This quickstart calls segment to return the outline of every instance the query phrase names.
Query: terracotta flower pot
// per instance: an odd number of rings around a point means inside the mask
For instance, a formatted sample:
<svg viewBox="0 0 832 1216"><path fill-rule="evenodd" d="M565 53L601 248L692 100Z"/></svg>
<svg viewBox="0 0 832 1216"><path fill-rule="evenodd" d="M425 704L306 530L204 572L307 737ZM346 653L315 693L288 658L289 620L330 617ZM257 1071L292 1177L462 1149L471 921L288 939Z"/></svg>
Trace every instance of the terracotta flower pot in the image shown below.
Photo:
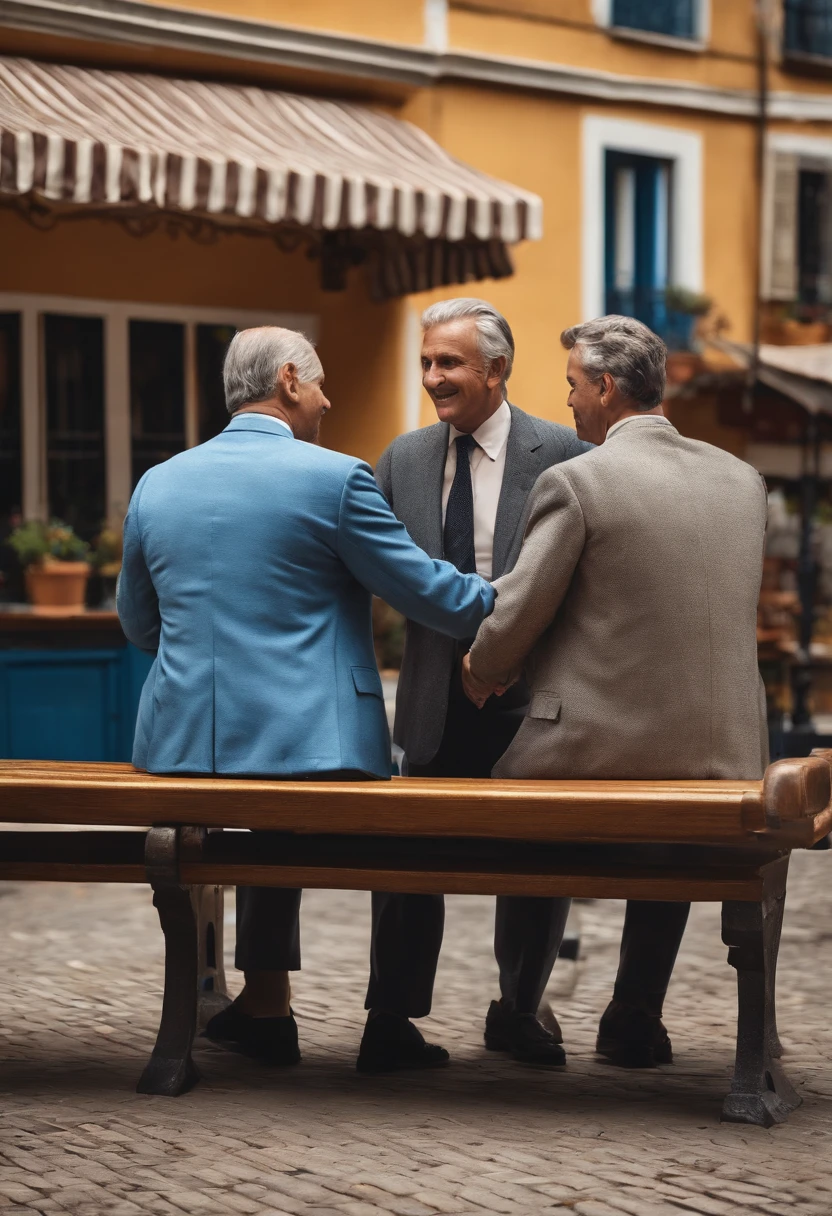
<svg viewBox="0 0 832 1216"><path fill-rule="evenodd" d="M26 570L26 589L35 613L40 615L61 616L72 615L84 611L86 590L90 569L86 562L49 561L31 565Z"/></svg>

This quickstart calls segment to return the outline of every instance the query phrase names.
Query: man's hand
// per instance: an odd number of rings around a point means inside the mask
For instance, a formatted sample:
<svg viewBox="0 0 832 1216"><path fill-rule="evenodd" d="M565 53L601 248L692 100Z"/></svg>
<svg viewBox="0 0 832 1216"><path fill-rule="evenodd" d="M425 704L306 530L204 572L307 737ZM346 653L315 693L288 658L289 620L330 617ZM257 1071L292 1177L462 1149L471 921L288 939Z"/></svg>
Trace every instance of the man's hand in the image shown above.
<svg viewBox="0 0 832 1216"><path fill-rule="evenodd" d="M493 694L500 696L506 691L506 685L494 685L484 682L471 671L470 656L467 652L462 659L462 681L464 691L469 700L481 709L489 697Z"/></svg>

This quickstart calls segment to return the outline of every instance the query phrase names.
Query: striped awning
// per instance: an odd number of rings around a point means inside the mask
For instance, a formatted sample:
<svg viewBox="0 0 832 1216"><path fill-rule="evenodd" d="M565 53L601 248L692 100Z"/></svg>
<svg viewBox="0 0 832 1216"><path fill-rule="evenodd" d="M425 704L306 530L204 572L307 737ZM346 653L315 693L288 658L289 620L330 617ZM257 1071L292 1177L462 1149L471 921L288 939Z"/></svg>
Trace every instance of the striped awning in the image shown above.
<svg viewBox="0 0 832 1216"><path fill-rule="evenodd" d="M361 105L251 87L84 68L0 56L0 194L61 208L92 207L132 214L154 212L214 219L217 223L306 232L323 258L374 262L378 293L385 295L512 272L506 245L541 236L542 204L538 196L488 176L449 155L418 127Z"/></svg>

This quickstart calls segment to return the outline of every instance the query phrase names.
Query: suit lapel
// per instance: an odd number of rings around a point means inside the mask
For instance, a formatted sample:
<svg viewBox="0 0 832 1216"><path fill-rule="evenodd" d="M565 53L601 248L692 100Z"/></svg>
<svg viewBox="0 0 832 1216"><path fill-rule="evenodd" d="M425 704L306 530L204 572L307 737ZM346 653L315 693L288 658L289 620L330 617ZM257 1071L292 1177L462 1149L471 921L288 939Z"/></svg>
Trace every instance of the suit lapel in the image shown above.
<svg viewBox="0 0 832 1216"><path fill-rule="evenodd" d="M531 417L512 405L511 409L512 421L507 443L505 468L495 523L492 565L492 578L496 579L504 573L518 529L523 519L529 493L542 470L540 451L543 442Z"/></svg>
<svg viewBox="0 0 832 1216"><path fill-rule="evenodd" d="M442 492L448 444L449 428L446 423L437 423L419 432L420 450L417 456L408 460L406 469L402 470L406 486L397 486L395 497L397 513L416 543L433 558L441 558L443 554L442 515Z"/></svg>

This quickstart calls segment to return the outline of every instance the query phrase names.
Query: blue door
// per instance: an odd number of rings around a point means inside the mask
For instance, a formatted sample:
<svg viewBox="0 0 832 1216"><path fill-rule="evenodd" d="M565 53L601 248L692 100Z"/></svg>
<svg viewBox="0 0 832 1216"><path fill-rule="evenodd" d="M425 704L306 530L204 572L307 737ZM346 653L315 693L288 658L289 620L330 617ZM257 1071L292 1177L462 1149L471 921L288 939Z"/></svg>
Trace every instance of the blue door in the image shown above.
<svg viewBox="0 0 832 1216"><path fill-rule="evenodd" d="M635 317L664 337L667 327L665 293L669 279L671 163L657 158L607 151L605 174L605 312Z"/></svg>

